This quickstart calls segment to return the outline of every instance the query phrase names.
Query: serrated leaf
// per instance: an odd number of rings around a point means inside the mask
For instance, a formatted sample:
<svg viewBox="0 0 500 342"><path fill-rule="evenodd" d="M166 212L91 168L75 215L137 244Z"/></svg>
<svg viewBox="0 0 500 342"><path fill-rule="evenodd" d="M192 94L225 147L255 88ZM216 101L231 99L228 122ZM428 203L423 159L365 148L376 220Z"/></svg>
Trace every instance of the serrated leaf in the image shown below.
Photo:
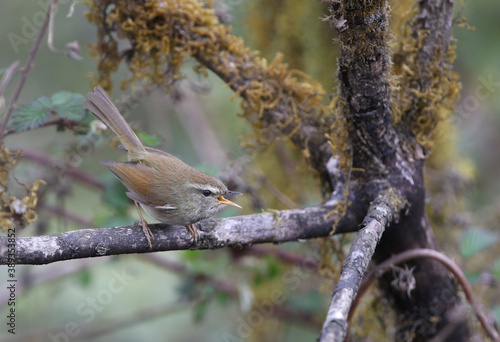
<svg viewBox="0 0 500 342"><path fill-rule="evenodd" d="M461 246L461 252L464 258L469 258L496 243L499 239L498 235L488 231L478 228L467 230L462 237Z"/></svg>
<svg viewBox="0 0 500 342"><path fill-rule="evenodd" d="M38 128L46 122L50 115L53 108L51 101L47 96L41 96L33 101L31 104L21 106L13 112L10 122L10 126L17 132Z"/></svg>
<svg viewBox="0 0 500 342"><path fill-rule="evenodd" d="M51 99L54 106L57 115L62 118L67 119L74 121L80 121L84 118L86 110L83 104L84 96L80 94L66 91L60 91L52 95Z"/></svg>

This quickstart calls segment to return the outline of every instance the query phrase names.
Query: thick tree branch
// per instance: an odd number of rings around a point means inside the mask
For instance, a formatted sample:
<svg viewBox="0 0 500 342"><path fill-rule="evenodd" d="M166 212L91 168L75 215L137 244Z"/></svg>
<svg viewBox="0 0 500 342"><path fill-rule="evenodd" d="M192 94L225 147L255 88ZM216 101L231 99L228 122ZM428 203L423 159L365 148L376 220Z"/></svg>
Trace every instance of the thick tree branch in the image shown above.
<svg viewBox="0 0 500 342"><path fill-rule="evenodd" d="M353 166L370 170L374 170L378 173L386 171L387 166L392 163L397 145L397 138L391 123L389 80L391 62L388 45L390 34L387 16L388 7L386 1L382 0L366 1L356 1L346 0L340 2L336 1L332 3L330 20L339 33L341 52L339 59L338 73L340 84L340 94L342 101L342 110L349 123L349 135L353 145Z"/></svg>
<svg viewBox="0 0 500 342"><path fill-rule="evenodd" d="M398 129L407 132L411 127L411 133L415 138L417 142L427 149L433 145L432 137L437 125L446 116L442 115L455 105L459 92L458 76L453 72L451 64L454 58L454 52L449 53L454 5L454 1L442 0L423 0L418 2L414 17L410 19L406 27L405 35L402 39L399 49L394 55L394 70L399 79L398 104L399 109L395 116L398 123ZM412 150L414 141L407 138Z"/></svg>
<svg viewBox="0 0 500 342"><path fill-rule="evenodd" d="M400 211L406 204L400 195L396 194L391 190L387 190L377 197L377 198L372 204L365 219L361 225L363 227L359 232L351 247L348 255L343 265L342 271L338 282L332 294L332 298L324 324L321 333L320 342L328 342L332 341L339 342L343 342L347 333L348 324L347 320L350 309L354 301L362 279L366 271L378 244L387 225L392 221L393 217L398 217Z"/></svg>
<svg viewBox="0 0 500 342"><path fill-rule="evenodd" d="M264 107L261 115L258 120L263 127L270 128L268 134L286 136L300 149L308 152L312 168L316 170L324 183L331 183L326 165L332 155L331 138L328 134L329 130L336 118L332 117L322 117L318 115L319 109L315 106L310 104L306 99L298 103L294 99L296 88L302 87L307 88L311 86L306 82L300 84L297 80L292 84L274 82L266 75L268 71L265 66L261 65L256 61L257 56L250 54L243 56L222 50L213 55L199 54L195 55L196 59L216 74L246 101L249 101L250 94L255 90L257 83L259 87L274 88L276 93L281 95L277 100L275 105L271 108ZM232 72L227 72L231 65L240 67ZM298 113L298 118L294 118L294 113Z"/></svg>
<svg viewBox="0 0 500 342"><path fill-rule="evenodd" d="M350 230L356 227L357 222L351 220L356 216L347 215L343 217L339 210L335 211L337 204L331 204L313 207L218 219L210 219L195 224L200 231L200 239L194 247L190 235L185 227L179 226L170 226L163 224L153 224L149 226L155 237L151 251L149 250L141 228L137 226L89 229L84 229L45 236L19 237L15 239L16 247L15 264L46 264L58 261L73 259L133 253L142 253L160 251L196 249L215 249L230 246L245 246L259 243L292 241L327 236L331 233L333 225L338 222L337 232ZM0 264L11 264L7 248L8 240L6 236L0 236Z"/></svg>

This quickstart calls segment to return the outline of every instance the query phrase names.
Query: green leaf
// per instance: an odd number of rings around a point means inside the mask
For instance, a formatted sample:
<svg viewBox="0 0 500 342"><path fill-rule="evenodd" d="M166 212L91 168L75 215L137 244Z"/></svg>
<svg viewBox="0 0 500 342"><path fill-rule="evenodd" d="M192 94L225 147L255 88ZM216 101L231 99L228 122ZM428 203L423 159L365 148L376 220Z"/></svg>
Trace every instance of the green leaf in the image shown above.
<svg viewBox="0 0 500 342"><path fill-rule="evenodd" d="M461 252L464 258L469 258L496 243L499 239L498 235L480 228L472 228L474 229L467 230L462 237L461 246Z"/></svg>
<svg viewBox="0 0 500 342"><path fill-rule="evenodd" d="M81 121L84 117L86 112L86 108L83 104L84 96L80 94L66 91L60 91L52 95L51 99L57 115L62 118L74 121Z"/></svg>
<svg viewBox="0 0 500 342"><path fill-rule="evenodd" d="M162 139L160 136L156 135L149 135L145 133L141 132L135 132L138 137L143 141L146 146L155 147L162 143Z"/></svg>
<svg viewBox="0 0 500 342"><path fill-rule="evenodd" d="M33 101L31 104L21 106L13 112L10 122L10 126L17 132L38 128L46 122L50 115L53 108L51 101L47 96L41 96Z"/></svg>

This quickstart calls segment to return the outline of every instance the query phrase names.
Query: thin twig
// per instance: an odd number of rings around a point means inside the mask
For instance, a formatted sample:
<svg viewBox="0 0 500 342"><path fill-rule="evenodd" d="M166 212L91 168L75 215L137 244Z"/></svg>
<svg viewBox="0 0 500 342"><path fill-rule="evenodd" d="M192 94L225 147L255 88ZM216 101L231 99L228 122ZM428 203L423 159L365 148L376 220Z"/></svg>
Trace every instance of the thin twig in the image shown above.
<svg viewBox="0 0 500 342"><path fill-rule="evenodd" d="M43 211L44 211L68 221L70 221L80 226L84 227L88 226L92 224L92 218L84 217L73 212L68 211L62 207L46 205L42 205L38 208Z"/></svg>
<svg viewBox="0 0 500 342"><path fill-rule="evenodd" d="M52 8L52 4L56 4L57 0L52 0L51 5L48 10L47 14L38 34L33 47L30 53L28 61L23 69L22 75L18 85L14 92L10 103L5 115L2 120L0 124L0 145L3 145L4 134L7 124L12 113L17 106L17 101L23 88L28 75L32 68L34 64L34 60L36 55L39 50L44 35L47 30L51 13Z"/></svg>
<svg viewBox="0 0 500 342"><path fill-rule="evenodd" d="M348 321L349 325L357 305L360 300L373 281L382 274L393 266L412 259L421 258L430 258L440 262L454 275L462 286L467 299L481 324L491 338L495 341L500 341L498 332L490 325L480 305L473 292L471 287L462 271L458 266L458 265L442 253L431 249L413 249L393 256L376 266L366 277L366 279L361 286L349 313Z"/></svg>
<svg viewBox="0 0 500 342"><path fill-rule="evenodd" d="M275 257L281 261L286 263L293 264L310 269L317 269L319 264L318 262L311 257L306 257L302 255L294 253L289 252L278 248L274 248L263 246L251 246L253 247L242 250L247 254L259 256L266 256L270 255Z"/></svg>
<svg viewBox="0 0 500 342"><path fill-rule="evenodd" d="M66 44L67 50L60 50L56 48L53 44L54 30L55 6L55 2L52 2L50 8L50 17L48 30L47 45L51 51L57 54L65 55L73 59L80 61L83 59L78 53L80 52L80 47L77 41L73 41ZM74 6L75 2L74 1L70 8L70 10L67 16L68 18L71 17L74 10Z"/></svg>
<svg viewBox="0 0 500 342"><path fill-rule="evenodd" d="M4 91L8 86L18 71L18 66L20 62L19 60L12 62L11 65L7 68L6 68L1 79L0 88L0 96L2 96Z"/></svg>
<svg viewBox="0 0 500 342"><path fill-rule="evenodd" d="M42 165L52 168L59 175L65 175L86 184L103 191L105 184L98 180L92 175L84 171L66 165L60 162L54 160L44 152L27 148L23 148L22 151L23 151L22 158L30 160Z"/></svg>
<svg viewBox="0 0 500 342"><path fill-rule="evenodd" d="M169 259L161 257L156 254L142 254L140 257L158 266L178 274L184 277L191 277L198 281L210 284L218 291L226 294L233 298L237 298L239 294L237 287L233 282L224 281L207 274L197 273L191 274L186 266L179 262ZM273 308L273 316L282 320L299 322L314 327L320 328L321 324L312 316L310 312L297 310L284 305L275 304Z"/></svg>
<svg viewBox="0 0 500 342"><path fill-rule="evenodd" d="M266 175L262 175L262 177L260 177L260 180L264 186L274 197L288 208L291 209L299 208L300 206L298 204L285 194L277 187L272 183Z"/></svg>
<svg viewBox="0 0 500 342"><path fill-rule="evenodd" d="M207 119L205 111L199 100L198 96L184 87L179 87L178 91L181 92L180 100L175 102L176 111L175 112L182 125L193 143L193 147L202 163L212 165L223 165L227 164L227 157L219 141L218 135L212 124Z"/></svg>
<svg viewBox="0 0 500 342"><path fill-rule="evenodd" d="M52 126L61 126L68 129L74 130L74 127L83 127L80 123L70 120L63 118L59 118L49 121L48 121L36 127L36 129ZM14 129L10 129L10 130L5 131L4 136L11 135L9 134L19 133L18 131Z"/></svg>

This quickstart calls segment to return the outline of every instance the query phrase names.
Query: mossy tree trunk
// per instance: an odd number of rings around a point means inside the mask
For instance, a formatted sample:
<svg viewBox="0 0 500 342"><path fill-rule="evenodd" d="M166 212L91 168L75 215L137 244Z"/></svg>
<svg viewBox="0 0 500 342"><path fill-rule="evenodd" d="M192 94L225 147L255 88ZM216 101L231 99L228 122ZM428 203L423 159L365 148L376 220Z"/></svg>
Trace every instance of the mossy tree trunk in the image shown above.
<svg viewBox="0 0 500 342"><path fill-rule="evenodd" d="M407 250L421 248L438 249L432 230L425 212L425 191L423 173L426 151L425 146L418 141L416 135L431 134L440 115L438 105L432 112L426 103L425 94L436 91L440 84L434 81L440 78L446 58L450 36L453 2L436 0L419 2L419 8L411 33L414 43L413 57L406 57L405 63L398 59L399 66L414 60L415 70L414 78L402 75L402 82L406 87L418 90L409 100L400 119L404 124L395 125L393 111L400 104L392 105L391 82L392 65L389 47L388 7L385 1L346 1L332 3L330 20L340 36L341 52L338 75L340 83L340 92L343 113L349 125L349 137L352 143L352 168L353 178L363 181L357 185L356 197L365 198L367 203L374 200L373 196L389 186L399 190L409 203L398 222L393 222L387 227L374 255L374 261L381 262L393 255ZM381 288L394 305L399 323L396 340L424 341L436 336L449 324L450 313L459 305L457 289L444 266L437 262L427 259L419 259L407 264L412 268L416 285L413 290L403 286L397 287L398 279L405 276L404 272L387 272L380 284ZM454 322L456 328L443 339L453 341L464 341L468 339L468 326L463 322ZM421 131L419 127L412 130L418 118L424 118L435 124ZM405 89L405 94L410 94L411 89Z"/></svg>
<svg viewBox="0 0 500 342"><path fill-rule="evenodd" d="M212 10L197 0L172 1L176 6L165 6L161 1L101 0L92 3L88 18L98 26L98 42L91 51L99 58L99 75L96 82L109 89L112 85L110 76L124 61L133 73L124 85L139 81L170 88L180 76L182 63L191 56L200 64L195 69L202 74L208 69L220 77L242 99L243 115L253 126L257 142L267 146L284 136L301 150L307 163L318 173L325 199L323 206L202 222L197 226L201 231L200 240L193 246L183 236L184 229L152 225L152 229L164 233L156 235L152 251L180 249L201 249L248 245L261 242L282 242L361 230L351 250L359 253L350 253L345 265L360 281L373 254L373 261L379 263L398 253L417 248L438 249L425 209L425 192L423 170L436 126L442 119L442 109L455 101L458 85L450 67L450 41L453 0L419 0L396 53L391 53L387 2L382 0L331 0L329 20L339 36L341 53L338 62L339 92L335 110L321 102L325 90L301 72L289 70L279 55L270 63L243 45L243 41L230 34L230 28L219 23ZM443 265L428 259L419 259L408 264L410 268L386 274L379 285L397 313L398 325L397 340L423 341L439 336L440 340L467 341L468 329L464 321L452 322L449 315L459 306L458 290ZM46 263L61 260L112 254L147 252L141 233L133 234L130 226L96 230L64 233L42 238L19 238L20 253L16 257L16 263ZM324 325L322 341L330 330L329 317ZM347 284L354 295L359 284ZM50 246L50 250L36 250L39 245ZM130 44L118 44L118 40L127 40ZM362 254L364 258L360 264L356 257ZM356 246L357 241L367 246Z"/></svg>

